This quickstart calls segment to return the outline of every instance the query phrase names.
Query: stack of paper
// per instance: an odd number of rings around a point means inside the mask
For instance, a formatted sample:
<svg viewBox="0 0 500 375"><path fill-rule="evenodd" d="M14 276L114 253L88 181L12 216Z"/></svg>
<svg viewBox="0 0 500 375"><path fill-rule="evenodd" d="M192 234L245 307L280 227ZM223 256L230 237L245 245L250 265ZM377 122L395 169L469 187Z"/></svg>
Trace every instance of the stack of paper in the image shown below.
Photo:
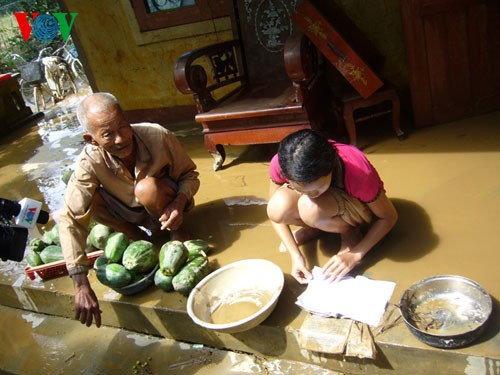
<svg viewBox="0 0 500 375"><path fill-rule="evenodd" d="M296 304L311 313L326 317L345 317L368 324L372 326L378 326L384 314L387 304L391 297L395 287L395 282L371 280L363 276L349 277L345 277L338 281L331 283L323 279L322 274L322 269L315 266L312 272L313 278L308 285L307 289L298 297Z"/></svg>

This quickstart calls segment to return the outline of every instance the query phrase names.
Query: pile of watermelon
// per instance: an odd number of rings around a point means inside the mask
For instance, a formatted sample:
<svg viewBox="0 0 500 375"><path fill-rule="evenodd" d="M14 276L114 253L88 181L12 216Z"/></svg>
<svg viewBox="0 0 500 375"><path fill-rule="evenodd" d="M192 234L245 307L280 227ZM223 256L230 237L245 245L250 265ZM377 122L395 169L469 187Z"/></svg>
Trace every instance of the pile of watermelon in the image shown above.
<svg viewBox="0 0 500 375"><path fill-rule="evenodd" d="M59 238L59 229L57 223L50 231L44 231L42 238L34 238L30 240L25 257L27 263L31 266L37 266L62 260L64 259Z"/></svg>
<svg viewBox="0 0 500 375"><path fill-rule="evenodd" d="M187 296L193 288L206 276L210 273L210 268L207 254L210 249L208 243L201 239L182 241L168 241L161 247L159 255L159 269L156 271L154 281L156 286L166 291L170 291L174 290Z"/></svg>
<svg viewBox="0 0 500 375"><path fill-rule="evenodd" d="M149 276L159 264L158 270L154 274L154 284L159 288L165 291L176 291L184 295L188 295L198 282L210 273L208 254L210 250L209 244L205 240L198 239L183 241L168 241L162 245L158 255L152 243L146 240L130 241L124 233L114 231L108 226L98 223L93 223L87 238L87 248L102 250L104 254L97 258L94 264L94 268L97 279L104 285L117 289L131 285ZM35 238L30 241L26 259L29 265L36 266L57 261L64 259L60 245L58 224L56 224L50 231L46 231L41 239Z"/></svg>
<svg viewBox="0 0 500 375"><path fill-rule="evenodd" d="M49 231L44 230L41 238L32 238L29 243L25 257L27 263L31 266L37 266L62 260L64 259L60 242L59 229L59 225L55 224ZM105 242L107 238L113 232L110 228L102 225L98 225L97 230L94 230L94 235L89 235L87 239L87 247L86 252L93 251L99 249L104 249ZM96 223L92 223L90 228L97 226Z"/></svg>
<svg viewBox="0 0 500 375"><path fill-rule="evenodd" d="M96 224L91 230L88 237L87 244L98 249L104 250L103 255L96 259L94 266L96 277L103 284L112 288L121 288L133 284L142 279L156 267L158 263L158 257L151 242L145 240L131 241L121 232L114 232L108 227L102 224Z"/></svg>

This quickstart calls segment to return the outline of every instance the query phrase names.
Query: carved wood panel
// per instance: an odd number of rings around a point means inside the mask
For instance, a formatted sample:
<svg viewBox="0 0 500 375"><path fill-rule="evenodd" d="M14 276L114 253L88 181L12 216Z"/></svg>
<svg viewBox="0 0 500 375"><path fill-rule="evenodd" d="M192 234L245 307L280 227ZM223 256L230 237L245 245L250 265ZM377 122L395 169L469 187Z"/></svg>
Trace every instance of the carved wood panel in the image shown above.
<svg viewBox="0 0 500 375"><path fill-rule="evenodd" d="M236 33L242 41L247 74L250 76L249 81L254 83L281 80L286 80L283 58L283 52L286 39L297 29L292 21L291 16L301 0L234 0L234 16L233 23Z"/></svg>

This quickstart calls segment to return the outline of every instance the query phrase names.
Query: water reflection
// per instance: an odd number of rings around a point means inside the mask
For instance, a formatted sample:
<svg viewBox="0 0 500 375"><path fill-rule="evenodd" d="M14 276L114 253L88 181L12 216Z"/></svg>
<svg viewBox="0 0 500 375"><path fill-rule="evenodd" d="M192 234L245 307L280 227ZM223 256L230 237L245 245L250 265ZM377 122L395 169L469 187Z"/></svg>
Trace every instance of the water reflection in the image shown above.
<svg viewBox="0 0 500 375"><path fill-rule="evenodd" d="M51 110L46 112L44 120L38 123L38 133L42 141L42 145L38 147L32 157L24 162L21 169L29 181L35 181L39 191L40 191L48 208L50 213L55 213L60 210L63 204L64 195L66 184L60 179L66 170L71 169L83 145L82 140L83 130L76 117L76 109L80 100L82 97L75 96L72 101L67 102L65 106L58 106Z"/></svg>

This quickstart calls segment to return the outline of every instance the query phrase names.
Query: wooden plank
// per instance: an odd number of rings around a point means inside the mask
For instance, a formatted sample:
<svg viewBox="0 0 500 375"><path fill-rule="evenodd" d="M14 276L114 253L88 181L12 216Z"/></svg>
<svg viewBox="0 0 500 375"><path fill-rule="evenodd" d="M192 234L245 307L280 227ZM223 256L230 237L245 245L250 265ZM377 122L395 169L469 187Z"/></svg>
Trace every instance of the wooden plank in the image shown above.
<svg viewBox="0 0 500 375"><path fill-rule="evenodd" d="M434 116L441 115L447 118L451 103L449 94L448 77L449 62L447 59L447 46L446 35L445 14L440 13L431 17L427 17L423 19L425 41L427 48L428 62L427 60L428 73L430 80L430 90L429 94L432 99L432 116L433 122L440 121Z"/></svg>
<svg viewBox="0 0 500 375"><path fill-rule="evenodd" d="M317 352L333 354L343 354L345 350L353 322L353 320L347 319L325 318L309 314L305 319L300 329L300 334L298 340L301 347L305 349Z"/></svg>
<svg viewBox="0 0 500 375"><path fill-rule="evenodd" d="M450 102L450 109L453 113L449 116L461 118L471 112L471 81L469 53L469 44L466 42L457 42L457 40L467 40L468 33L467 20L467 14L465 10L459 10L456 14L450 13L445 16L445 23L447 27L448 33L455 36L455 38L448 38L446 49L447 53L448 77L448 83Z"/></svg>
<svg viewBox="0 0 500 375"><path fill-rule="evenodd" d="M405 32L405 38L410 70L410 80L415 126L422 126L449 121L500 109L500 69L496 69L500 64L500 1L493 0L401 0Z"/></svg>
<svg viewBox="0 0 500 375"><path fill-rule="evenodd" d="M427 63L428 59L428 55L423 28L423 22L418 16L420 9L418 0L409 0L405 1L401 1L401 5L404 28L406 47L410 70L410 82L414 121L415 125L418 127L429 125L433 123L432 112L432 99L430 95L430 80Z"/></svg>
<svg viewBox="0 0 500 375"><path fill-rule="evenodd" d="M359 93L362 97L366 99L381 87L383 86L383 82L377 75L361 58L353 49L343 37L317 9L310 1L305 0L292 16L292 19L299 28L316 46L322 53L335 67L342 75Z"/></svg>
<svg viewBox="0 0 500 375"><path fill-rule="evenodd" d="M367 324L359 322L354 322L351 328L348 341L347 343L345 355L351 357L374 359L376 358L376 349L373 337L370 328Z"/></svg>
<svg viewBox="0 0 500 375"><path fill-rule="evenodd" d="M492 2L488 8L485 4L471 8L468 15L468 43L470 50L470 56L471 94L473 98L481 98L481 100L474 100L475 105L479 112L486 112L490 107L497 108L500 96L500 69L497 68L500 64L500 2Z"/></svg>

